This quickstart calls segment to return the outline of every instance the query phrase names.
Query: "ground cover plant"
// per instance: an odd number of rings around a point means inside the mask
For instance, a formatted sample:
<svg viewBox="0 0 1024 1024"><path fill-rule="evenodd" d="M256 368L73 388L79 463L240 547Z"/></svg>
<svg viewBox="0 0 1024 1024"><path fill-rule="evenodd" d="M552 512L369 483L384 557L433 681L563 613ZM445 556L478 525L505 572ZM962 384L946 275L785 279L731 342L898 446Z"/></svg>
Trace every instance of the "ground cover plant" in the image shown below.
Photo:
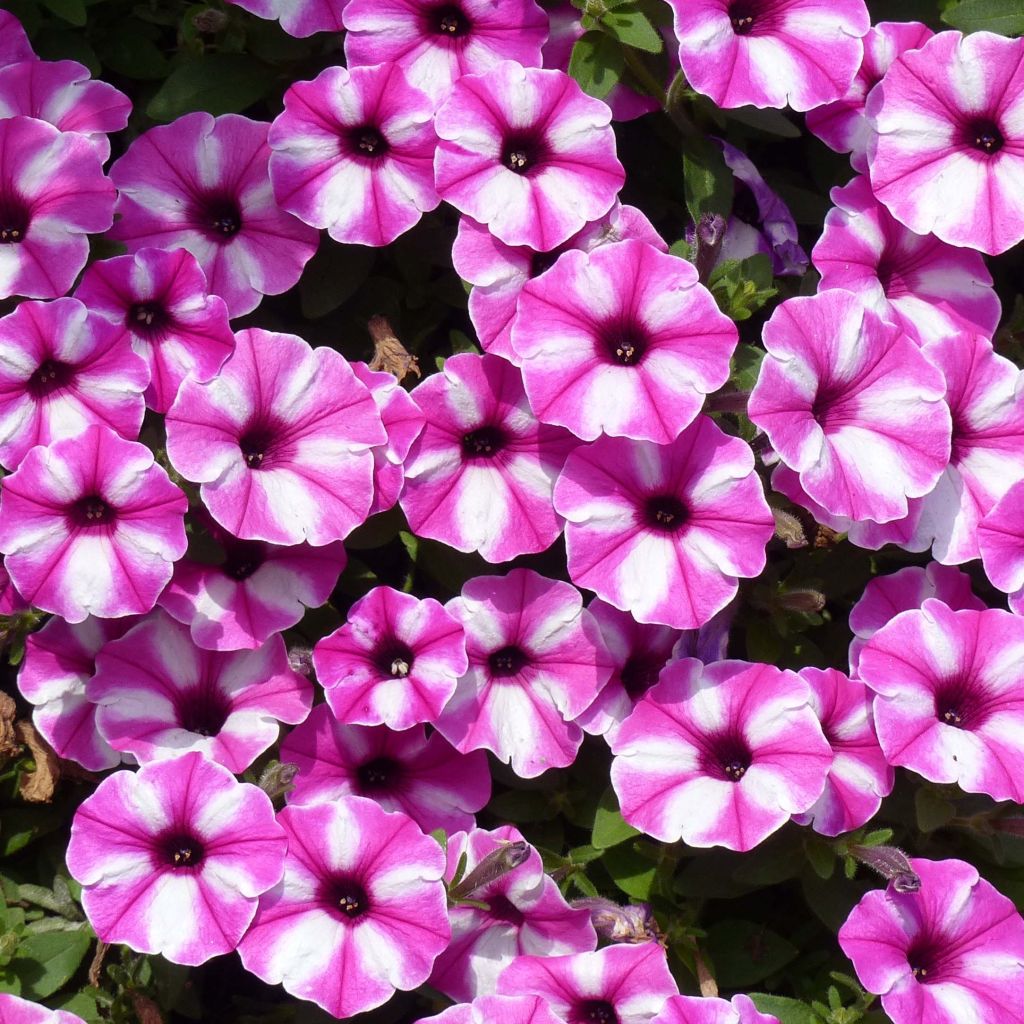
<svg viewBox="0 0 1024 1024"><path fill-rule="evenodd" d="M384 1024L1024 1024L1024 7L1010 0L11 0L0 11L0 934L0 1022L308 1024L346 1018Z"/></svg>

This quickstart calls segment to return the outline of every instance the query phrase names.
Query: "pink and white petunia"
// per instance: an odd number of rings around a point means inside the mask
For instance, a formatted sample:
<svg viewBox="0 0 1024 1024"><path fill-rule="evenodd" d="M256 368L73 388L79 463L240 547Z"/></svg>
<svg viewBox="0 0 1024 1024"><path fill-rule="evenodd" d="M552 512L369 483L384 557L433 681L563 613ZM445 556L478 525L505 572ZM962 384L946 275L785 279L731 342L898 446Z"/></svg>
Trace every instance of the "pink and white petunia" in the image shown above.
<svg viewBox="0 0 1024 1024"><path fill-rule="evenodd" d="M733 996L731 1001L715 997L699 997L676 995L669 997L663 1008L653 1020L651 1024L780 1024L777 1017L759 1012L749 996L739 994Z"/></svg>
<svg viewBox="0 0 1024 1024"><path fill-rule="evenodd" d="M925 567L908 566L890 575L875 577L868 582L861 597L854 603L849 615L849 626L854 635L849 651L851 674L856 675L860 654L866 642L881 628L903 611L921 608L927 599L935 598L954 610L968 609L981 610L986 607L985 603L973 593L970 576L959 569L932 562Z"/></svg>
<svg viewBox="0 0 1024 1024"><path fill-rule="evenodd" d="M463 280L473 285L468 304L469 314L482 347L490 353L512 359L511 330L519 296L527 283L550 270L563 252L574 249L590 252L600 246L634 237L666 253L668 246L640 209L616 202L607 215L587 225L561 245L546 253L539 253L526 246L508 246L501 242L482 225L468 217L460 218L458 231L452 250L453 267Z"/></svg>
<svg viewBox="0 0 1024 1024"><path fill-rule="evenodd" d="M374 494L369 515L390 509L397 503L404 487L405 475L404 465L414 442L423 430L426 420L424 413L392 373L372 370L364 362L352 362L351 366L355 375L369 390L377 406L387 437L386 445L373 447L374 468L373 473Z"/></svg>
<svg viewBox="0 0 1024 1024"><path fill-rule="evenodd" d="M1024 482L1019 482L1012 487L989 512L979 525L978 534L979 545L983 566L992 584L1008 594L1010 608L1018 614L1024 615Z"/></svg>
<svg viewBox="0 0 1024 1024"><path fill-rule="evenodd" d="M875 816L884 797L890 793L894 784L894 774L879 745L871 715L871 695L863 683L833 669L802 668L798 673L810 689L811 705L821 724L825 737L832 749L833 759L822 795L810 809L793 817L796 823L810 826L821 835L834 836L857 829Z"/></svg>
<svg viewBox="0 0 1024 1024"><path fill-rule="evenodd" d="M728 660L705 666L695 659L680 659L663 669L658 683L642 697L613 740L611 778L625 821L662 842L682 841L695 847L721 846L740 851L752 849L787 822L792 815L808 811L821 796L834 757L812 705L809 685L794 673L767 665Z"/></svg>
<svg viewBox="0 0 1024 1024"><path fill-rule="evenodd" d="M316 548L306 545L284 546L236 539L209 521L206 529L222 556L217 562L199 561L186 557L176 564L172 579L157 601L173 618L189 627L193 642L204 649L228 651L259 648L269 637L298 623L307 609L319 607L327 601L346 563L346 553L340 541Z"/></svg>
<svg viewBox="0 0 1024 1024"><path fill-rule="evenodd" d="M952 425L942 375L898 328L886 323L857 296L840 288L809 297L791 298L778 307L764 328L763 339L767 352L748 406L749 418L766 433L783 463L798 473L803 491L833 515L885 523L907 515L907 498L921 497L931 491L949 462Z"/></svg>
<svg viewBox="0 0 1024 1024"><path fill-rule="evenodd" d="M435 160L436 184L440 197L485 226L503 243L547 251L564 242L588 223L609 212L624 181L624 170L618 161L610 111L604 103L589 96L564 72L523 67L513 61L502 61L487 73L461 77L437 112L434 126L440 139Z"/></svg>
<svg viewBox="0 0 1024 1024"><path fill-rule="evenodd" d="M238 948L244 967L269 984L281 983L289 994L312 1001L336 1017L343 1018L380 1006L398 990L412 990L428 979L434 960L451 939L443 877L445 858L439 843L424 834L406 814L384 812L376 803L359 797L343 796L332 802L306 806L288 805L277 817L290 840L283 881L261 898L257 917Z"/></svg>
<svg viewBox="0 0 1024 1024"><path fill-rule="evenodd" d="M732 108L749 104L760 108L789 106L803 112L844 97L851 85L863 58L863 39L870 26L870 15L863 0L667 0L674 11L674 26L682 71L692 88L710 97L720 107Z"/></svg>
<svg viewBox="0 0 1024 1024"><path fill-rule="evenodd" d="M665 948L658 942L647 942L635 945L622 944L565 956L522 956L505 969L498 981L498 992L502 994L534 994L542 996L551 1008L563 1021L579 1024L586 1022L617 1022L621 1024L648 1024L659 1012L668 998L678 993L678 987L668 968Z"/></svg>
<svg viewBox="0 0 1024 1024"><path fill-rule="evenodd" d="M979 875L976 868L961 860L932 861L913 857L909 863L922 882L919 892L897 892L891 883L887 890L871 890L856 904L838 934L840 946L853 963L859 981L870 992L880 995L884 1012L896 1024L1021 1024L1024 1018L1019 996L1024 979L1024 921L1012 902Z"/></svg>
<svg viewBox="0 0 1024 1024"><path fill-rule="evenodd" d="M500 973L520 956L556 956L594 950L598 940L587 910L571 908L560 893L557 884L545 872L539 852L526 844L520 832L510 825L490 831L479 829L448 836L445 880L451 884L460 861L465 857L462 879L471 879L477 867L487 876L487 865L494 864L504 851L516 850L516 855L503 872L496 868L493 877L483 877L479 886L465 893L466 897L487 906L457 903L450 908L452 939L446 950L438 957L429 984L459 1003L496 992Z"/></svg>
<svg viewBox="0 0 1024 1024"><path fill-rule="evenodd" d="M312 348L299 337L251 328L238 333L235 353L216 378L205 384L186 379L167 417L167 452L172 465L186 479L199 483L202 500L215 520L237 538L286 545L307 542L317 547L343 538L367 517L372 498L373 448L388 441L376 404L347 361L332 348Z"/></svg>
<svg viewBox="0 0 1024 1024"><path fill-rule="evenodd" d="M522 778L533 778L552 768L572 764L584 736L573 720L589 706L612 673L612 662L594 618L583 607L579 590L567 583L543 577L531 570L516 569L502 577L477 577L464 584L461 595L445 606L464 626L470 666L435 726L461 752L487 748Z"/></svg>
<svg viewBox="0 0 1024 1024"><path fill-rule="evenodd" d="M126 244L131 254L144 247L184 248L193 253L207 276L210 292L223 298L232 318L254 310L265 294L275 295L292 288L319 244L316 230L280 208L273 197L268 168L271 152L266 138L271 125L229 113L216 118L205 112L194 112L144 132L111 167L111 176L119 191L117 210L120 218L108 235Z"/></svg>
<svg viewBox="0 0 1024 1024"><path fill-rule="evenodd" d="M89 771L102 771L118 765L123 761L120 752L114 751L99 733L96 724L96 705L86 698L86 685L96 672L95 658L105 644L124 635L137 622L134 617L112 620L89 618L73 626L55 615L41 629L26 638L24 660L18 676L18 690L33 706L33 724L59 757L77 762Z"/></svg>
<svg viewBox="0 0 1024 1024"><path fill-rule="evenodd" d="M0 300L16 295L34 298L51 298L65 294L89 257L88 233L103 232L112 225L116 192L114 184L104 175L99 157L90 141L80 134L62 132L46 122L23 116L0 119L0 149L6 156L0 171Z"/></svg>
<svg viewBox="0 0 1024 1024"><path fill-rule="evenodd" d="M144 414L143 392L149 381L148 367L132 350L122 332L74 298L60 298L50 302L22 301L10 315L0 318L0 464L15 470L30 448L77 435L91 424L104 425L129 440L137 438Z"/></svg>
<svg viewBox="0 0 1024 1024"><path fill-rule="evenodd" d="M183 522L188 500L145 446L122 439L107 427L92 425L78 436L31 449L16 471L3 479L0 491L0 551L6 555L5 566L19 592L34 606L76 623L91 615L109 619L150 611L171 576L174 561L182 556L188 546Z"/></svg>
<svg viewBox="0 0 1024 1024"><path fill-rule="evenodd" d="M540 996L513 996L483 995L469 1002L458 1003L435 1015L421 1019L417 1024L494 1024L499 1021L503 1024L565 1024L553 1012ZM36 1019L24 1023L37 1024ZM13 1024L23 1024L20 1020ZM42 1021L38 1024L50 1024Z"/></svg>
<svg viewBox="0 0 1024 1024"><path fill-rule="evenodd" d="M935 33L921 22L888 22L882 21L872 26L863 38L864 52L863 60L850 88L840 100L820 106L808 112L806 120L808 129L835 151L851 154L851 162L855 170L864 173L867 167L867 151L873 132L865 111L867 96L882 79L894 60L906 51L920 48Z"/></svg>
<svg viewBox="0 0 1024 1024"><path fill-rule="evenodd" d="M277 202L305 223L326 230L338 242L384 247L417 223L424 212L434 209L440 201L434 186L433 162L437 139L433 126L434 105L429 96L410 86L399 64L390 63L369 67L328 67L312 82L295 82L284 95L285 109L272 124L268 138L271 147L270 176Z"/></svg>
<svg viewBox="0 0 1024 1024"><path fill-rule="evenodd" d="M29 610L29 606L17 591L3 563L4 559L0 558L0 617L8 617L18 615Z"/></svg>
<svg viewBox="0 0 1024 1024"><path fill-rule="evenodd" d="M698 414L707 396L725 384L738 336L734 323L721 313L711 293L700 283L694 264L635 239L602 246L588 253L575 250L564 253L546 275L524 284L511 330L512 359L520 366L529 403L540 421L562 426L588 442L603 433L666 444L673 442Z"/></svg>
<svg viewBox="0 0 1024 1024"><path fill-rule="evenodd" d="M456 688L457 681L468 667L463 626L433 598L420 599L389 587L376 587L350 607L346 623L314 646L313 663L319 681L326 691L327 701L339 723L384 726L401 731L422 722L434 723Z"/></svg>
<svg viewBox="0 0 1024 1024"><path fill-rule="evenodd" d="M920 345L962 332L992 336L999 322L1002 308L983 258L979 253L945 244L933 235L920 236L899 223L875 198L867 179L859 175L843 188L833 188L830 194L834 207L826 216L822 236L812 252L812 261L821 274L819 290L842 288L857 294L884 319L900 328Z"/></svg>
<svg viewBox="0 0 1024 1024"><path fill-rule="evenodd" d="M45 1006L8 993L0 993L0 1019L6 1024L86 1024L81 1018L71 1012L60 1010L52 1010ZM5 12L0 11L0 33L7 30L3 26ZM527 1017L521 1024L534 1024ZM2 52L0 52L0 63L2 63ZM540 1019L536 1024L542 1024Z"/></svg>
<svg viewBox="0 0 1024 1024"><path fill-rule="evenodd" d="M0 8L0 68L17 62L37 59L22 25L14 14Z"/></svg>
<svg viewBox="0 0 1024 1024"><path fill-rule="evenodd" d="M527 67L541 66L541 48L547 37L547 15L533 0L457 0L451 4L430 0L350 0L344 13L346 62L350 68L394 61L404 69L412 86L428 94L436 105L450 93L453 84L465 74L485 72L503 60L514 60Z"/></svg>
<svg viewBox="0 0 1024 1024"><path fill-rule="evenodd" d="M873 192L900 222L919 234L933 234L953 245L970 247L989 254L1003 253L1024 238L1024 39L1010 39L984 30L966 36L947 30L931 38L921 48L903 53L890 67L883 82L868 97L866 112L875 133L869 145L868 162Z"/></svg>
<svg viewBox="0 0 1024 1024"><path fill-rule="evenodd" d="M552 507L552 489L570 451L579 443L564 429L539 423L530 410L519 369L497 356L466 353L447 358L441 373L431 375L411 393L428 420L405 461L405 486L399 501L414 534L439 540L461 551L478 551L488 562L503 562L522 554L545 550L562 532L563 520Z"/></svg>
<svg viewBox="0 0 1024 1024"><path fill-rule="evenodd" d="M0 68L0 119L22 115L48 122L63 132L74 132L84 135L92 144L101 162L105 162L110 154L109 133L120 131L126 126L132 105L128 97L109 83L91 80L89 69L73 60L58 61L26 60Z"/></svg>
<svg viewBox="0 0 1024 1024"><path fill-rule="evenodd" d="M273 808L266 794L255 786L238 782L228 770L192 751L180 757L141 767L137 772L120 771L106 777L75 813L67 855L68 871L82 886L82 905L100 941L123 944L140 953L158 953L176 964L195 965L235 949L257 910L257 898L281 879L287 842L284 830L275 822Z"/></svg>
<svg viewBox="0 0 1024 1024"><path fill-rule="evenodd" d="M130 337L132 349L148 364L151 379L145 395L147 405L156 412L166 413L186 377L202 382L211 380L234 350L234 337L229 326L227 309L221 297L209 295L206 278L193 255L184 249L142 249L131 255L95 262L86 271L74 294L88 309L119 325Z"/></svg>
<svg viewBox="0 0 1024 1024"><path fill-rule="evenodd" d="M748 444L727 435L708 417L700 416L669 446L606 436L570 454L554 490L555 509L566 519L566 541L570 579L641 622L665 624L680 629L698 629L729 603L738 591L737 577L756 577L765 566L765 548L775 528Z"/></svg>
<svg viewBox="0 0 1024 1024"><path fill-rule="evenodd" d="M120 638L105 645L96 658L96 672L85 688L88 699L99 706L96 716L99 731L113 749L132 754L142 765L192 749L240 774L278 739L280 723L298 724L307 717L312 701L312 686L306 678L290 669L285 643L278 634L256 651L214 652L197 648L187 629L159 609Z"/></svg>
<svg viewBox="0 0 1024 1024"><path fill-rule="evenodd" d="M1024 656L1024 618L996 609L955 611L936 599L927 599L921 608L901 613L875 633L859 652L858 675L875 694L874 717L880 744L889 763L909 768L933 782L956 783L966 792L987 794L994 799L1024 802L1024 688L1019 667Z"/></svg>
<svg viewBox="0 0 1024 1024"><path fill-rule="evenodd" d="M458 753L436 730L427 737L422 726L397 733L383 726L367 727L340 724L324 704L314 707L307 720L290 732L281 745L281 762L294 764L299 769L287 802L305 804L332 801L350 794L375 800L386 811L401 811L410 816L425 833L441 828L448 834L474 827L476 814L491 798L491 780L485 752Z"/></svg>
<svg viewBox="0 0 1024 1024"><path fill-rule="evenodd" d="M270 20L280 20L281 27L291 36L302 38L321 32L342 33L342 13L349 0L227 0L232 3L262 18Z"/></svg>

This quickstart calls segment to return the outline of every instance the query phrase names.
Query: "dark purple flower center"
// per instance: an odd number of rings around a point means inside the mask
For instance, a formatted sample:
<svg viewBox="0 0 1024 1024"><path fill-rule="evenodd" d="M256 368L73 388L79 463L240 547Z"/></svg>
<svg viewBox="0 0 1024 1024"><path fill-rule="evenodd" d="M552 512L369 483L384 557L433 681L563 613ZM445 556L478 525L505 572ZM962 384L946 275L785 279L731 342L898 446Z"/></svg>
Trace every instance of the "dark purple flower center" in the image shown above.
<svg viewBox="0 0 1024 1024"><path fill-rule="evenodd" d="M485 426L464 435L462 439L462 449L465 457L479 459L490 459L494 457L506 446L507 440L502 430L496 426Z"/></svg>
<svg viewBox="0 0 1024 1024"><path fill-rule="evenodd" d="M833 432L843 426L856 421L857 415L856 406L847 402L847 395L850 390L857 391L853 384L843 381L829 383L823 382L816 393L811 405L811 415L825 433Z"/></svg>
<svg viewBox="0 0 1024 1024"><path fill-rule="evenodd" d="M525 134L516 134L508 137L503 146L501 156L501 162L508 169L520 175L527 175L545 161L546 149L535 137Z"/></svg>
<svg viewBox="0 0 1024 1024"><path fill-rule="evenodd" d="M195 871L202 863L205 853L203 845L193 836L185 832L173 832L166 835L159 840L158 847L162 861L172 868L179 871Z"/></svg>
<svg viewBox="0 0 1024 1024"><path fill-rule="evenodd" d="M754 193L747 184L737 178L732 207L732 215L744 223L761 229L764 219Z"/></svg>
<svg viewBox="0 0 1024 1024"><path fill-rule="evenodd" d="M79 499L71 505L68 511L68 518L72 526L79 528L87 528L106 527L116 520L116 510L101 497L97 495L87 495Z"/></svg>
<svg viewBox="0 0 1024 1024"><path fill-rule="evenodd" d="M383 643L375 654L374 659L375 666L385 675L395 678L405 678L409 675L414 662L414 653L408 645L396 638L390 638L387 642Z"/></svg>
<svg viewBox="0 0 1024 1024"><path fill-rule="evenodd" d="M926 934L918 937L907 951L907 961L916 980L923 984L931 984L956 978L959 965L958 959L953 953L949 940L943 935L934 936Z"/></svg>
<svg viewBox="0 0 1024 1024"><path fill-rule="evenodd" d="M934 698L935 714L938 721L950 726L971 731L978 728L988 719L990 712L990 702L986 693L969 677L955 677L944 681L936 688Z"/></svg>
<svg viewBox="0 0 1024 1024"><path fill-rule="evenodd" d="M24 241L29 227L31 218L29 205L18 196L0 194L0 244L16 244Z"/></svg>
<svg viewBox="0 0 1024 1024"><path fill-rule="evenodd" d="M644 524L653 529L666 533L676 533L684 527L688 519L688 511L685 505L675 494L661 494L649 497L646 501L643 509L642 518Z"/></svg>
<svg viewBox="0 0 1024 1024"><path fill-rule="evenodd" d="M125 323L130 332L150 339L164 333L170 322L170 318L165 308L161 302L153 300L133 304L126 313Z"/></svg>
<svg viewBox="0 0 1024 1024"><path fill-rule="evenodd" d="M706 775L725 781L737 783L742 780L753 761L753 757L745 738L737 732L731 731L707 738L702 757L702 767Z"/></svg>
<svg viewBox="0 0 1024 1024"><path fill-rule="evenodd" d="M60 389L68 386L73 382L75 375L74 367L59 360L44 360L29 377L27 384L27 390L33 398L40 399Z"/></svg>
<svg viewBox="0 0 1024 1024"><path fill-rule="evenodd" d="M377 793L394 789L401 772L401 766L399 762L386 756L381 756L366 762L358 767L356 771L357 780L360 792L367 794Z"/></svg>
<svg viewBox="0 0 1024 1024"><path fill-rule="evenodd" d="M369 912L370 902L364 886L356 879L346 876L341 876L327 881L321 893L321 898L326 905L336 911L343 920L354 922Z"/></svg>
<svg viewBox="0 0 1024 1024"><path fill-rule="evenodd" d="M613 364L625 366L634 366L640 363L649 347L650 341L645 330L639 325L633 322L616 322L603 325L598 334L601 350L599 354Z"/></svg>
<svg viewBox="0 0 1024 1024"><path fill-rule="evenodd" d="M623 686L629 696L633 698L639 698L651 688L657 680L661 670L665 663L665 659L653 659L641 653L634 653L627 659L620 672L620 678Z"/></svg>
<svg viewBox="0 0 1024 1024"><path fill-rule="evenodd" d="M619 1018L613 1005L605 1000L586 1000L574 1005L570 1017L572 1024L619 1024Z"/></svg>
<svg viewBox="0 0 1024 1024"><path fill-rule="evenodd" d="M503 894L497 894L480 897L488 904L490 917L495 920L512 925L517 928L521 927L525 920L525 915Z"/></svg>
<svg viewBox="0 0 1024 1024"><path fill-rule="evenodd" d="M1003 148L1005 139L998 125L993 120L981 118L970 122L966 129L966 139L967 145L986 155L993 155Z"/></svg>
<svg viewBox="0 0 1024 1024"><path fill-rule="evenodd" d="M206 230L207 234L215 240L224 243L228 242L241 230L243 222L241 210L235 197L223 194L211 194L200 200L195 211L195 217L200 227Z"/></svg>
<svg viewBox="0 0 1024 1024"><path fill-rule="evenodd" d="M734 32L738 35L748 35L753 31L755 24L755 4L748 2L734 2L729 5L728 13Z"/></svg>
<svg viewBox="0 0 1024 1024"><path fill-rule="evenodd" d="M212 687L196 686L183 691L179 695L176 702L176 709L179 727L187 731L201 736L210 737L219 734L227 720L230 712L230 705L222 693Z"/></svg>
<svg viewBox="0 0 1024 1024"><path fill-rule="evenodd" d="M509 645L491 653L488 657L488 665L492 676L496 678L505 678L513 676L520 672L528 663L528 657L520 647L513 645Z"/></svg>
<svg viewBox="0 0 1024 1024"><path fill-rule="evenodd" d="M266 561L266 547L259 541L230 541L225 546L225 559L221 569L225 575L238 582L242 582L252 576Z"/></svg>
<svg viewBox="0 0 1024 1024"><path fill-rule="evenodd" d="M244 461L249 468L254 470L268 468L269 460L273 453L274 433L270 428L262 425L257 425L250 428L243 433L238 442Z"/></svg>
<svg viewBox="0 0 1024 1024"><path fill-rule="evenodd" d="M348 136L352 152L356 155L368 160L375 161L386 155L390 148L389 144L377 127L370 125L364 125L349 130Z"/></svg>
<svg viewBox="0 0 1024 1024"><path fill-rule="evenodd" d="M453 39L465 37L471 30L472 23L463 10L457 4L444 4L431 11L428 17L431 30L442 36Z"/></svg>

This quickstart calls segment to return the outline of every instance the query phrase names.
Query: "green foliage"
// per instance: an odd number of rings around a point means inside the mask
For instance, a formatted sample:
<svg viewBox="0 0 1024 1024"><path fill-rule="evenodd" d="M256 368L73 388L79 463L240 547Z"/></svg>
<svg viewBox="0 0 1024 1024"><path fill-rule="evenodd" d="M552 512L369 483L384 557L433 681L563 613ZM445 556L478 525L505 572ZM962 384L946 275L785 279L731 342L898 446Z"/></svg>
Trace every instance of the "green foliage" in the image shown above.
<svg viewBox="0 0 1024 1024"><path fill-rule="evenodd" d="M263 63L243 54L231 53L210 53L175 68L146 107L149 116L156 122L169 122L191 111L206 111L215 115L241 112L268 94L274 87L274 77Z"/></svg>
<svg viewBox="0 0 1024 1024"><path fill-rule="evenodd" d="M962 0L944 11L941 16L943 21L950 26L965 32L988 31L1008 36L1016 36L1024 34L1024 5L1018 0Z"/></svg>

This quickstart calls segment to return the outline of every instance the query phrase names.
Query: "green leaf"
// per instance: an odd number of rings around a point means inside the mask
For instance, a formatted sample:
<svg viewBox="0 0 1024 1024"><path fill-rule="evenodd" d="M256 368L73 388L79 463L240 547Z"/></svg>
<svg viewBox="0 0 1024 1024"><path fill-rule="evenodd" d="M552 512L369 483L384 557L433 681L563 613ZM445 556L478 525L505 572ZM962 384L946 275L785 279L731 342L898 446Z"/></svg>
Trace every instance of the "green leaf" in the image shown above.
<svg viewBox="0 0 1024 1024"><path fill-rule="evenodd" d="M104 67L108 70L135 80L149 80L162 79L167 76L169 65L167 58L153 40L144 23L136 24L128 22L98 44L98 55Z"/></svg>
<svg viewBox="0 0 1024 1024"><path fill-rule="evenodd" d="M91 942L91 932L85 927L76 931L62 931L28 934L21 943L17 954L11 963L11 967L22 981L22 994L38 1000L48 997L65 985L75 973L86 954Z"/></svg>
<svg viewBox="0 0 1024 1024"><path fill-rule="evenodd" d="M1007 36L1015 36L1024 34L1024 6L1020 0L965 0L943 12L940 19L954 28L968 33L981 30L985 30Z"/></svg>
<svg viewBox="0 0 1024 1024"><path fill-rule="evenodd" d="M725 920L709 927L706 945L716 967L716 978L720 986L729 989L743 989L775 973L799 955L799 949L775 932L758 923L740 920Z"/></svg>
<svg viewBox="0 0 1024 1024"><path fill-rule="evenodd" d="M812 868L821 879L830 879L835 872L836 860L834 852L828 843L812 839L808 839L805 845L806 854Z"/></svg>
<svg viewBox="0 0 1024 1024"><path fill-rule="evenodd" d="M607 850L602 862L617 887L627 895L637 900L646 900L650 897L657 871L657 866L639 851L636 843L625 845L619 845Z"/></svg>
<svg viewBox="0 0 1024 1024"><path fill-rule="evenodd" d="M931 832L944 826L955 816L956 810L954 803L944 799L932 789L926 786L917 790L915 797L915 809L918 829L923 832Z"/></svg>
<svg viewBox="0 0 1024 1024"><path fill-rule="evenodd" d="M592 882L581 872L574 872L570 877L571 882L584 897L594 898L599 896L599 892Z"/></svg>
<svg viewBox="0 0 1024 1024"><path fill-rule="evenodd" d="M158 122L169 122L188 112L203 110L215 115L242 111L269 93L276 86L275 77L263 63L243 54L223 53L210 53L180 66L173 71L147 106L147 114Z"/></svg>
<svg viewBox="0 0 1024 1024"><path fill-rule="evenodd" d="M77 27L83 27L86 23L87 17L84 0L41 0L43 6L60 18Z"/></svg>
<svg viewBox="0 0 1024 1024"><path fill-rule="evenodd" d="M710 275L708 286L723 312L735 321L742 321L750 317L778 292L774 282L770 258L765 254L756 254L741 261L726 260L716 266Z"/></svg>
<svg viewBox="0 0 1024 1024"><path fill-rule="evenodd" d="M64 823L62 814L53 807L16 807L5 809L0 824L0 857L7 857L19 851L37 838L58 828Z"/></svg>
<svg viewBox="0 0 1024 1024"><path fill-rule="evenodd" d="M802 134L800 128L791 121L782 111L771 108L761 109L751 106L742 106L724 111L725 115L730 119L738 123L769 135L784 138L799 138Z"/></svg>
<svg viewBox="0 0 1024 1024"><path fill-rule="evenodd" d="M577 40L573 47L569 67L569 73L586 93L598 99L604 99L619 81L625 66L625 59L620 46L612 37L600 31L588 31Z"/></svg>
<svg viewBox="0 0 1024 1024"><path fill-rule="evenodd" d="M728 215L732 207L733 175L725 162L719 147L708 140L691 140L683 159L685 201L690 216L695 223L706 213Z"/></svg>
<svg viewBox="0 0 1024 1024"><path fill-rule="evenodd" d="M639 831L625 822L619 810L615 794L612 788L608 787L603 793L596 809L592 832L592 845L600 851L617 845L635 836L640 835Z"/></svg>
<svg viewBox="0 0 1024 1024"><path fill-rule="evenodd" d="M664 47L661 36L644 13L638 0L634 0L616 6L601 19L601 24L623 44L652 53L660 53Z"/></svg>
<svg viewBox="0 0 1024 1024"><path fill-rule="evenodd" d="M732 359L732 372L729 379L739 391L749 391L753 389L759 376L761 364L765 356L765 350L742 341L737 347Z"/></svg>
<svg viewBox="0 0 1024 1024"><path fill-rule="evenodd" d="M787 997L761 993L751 993L750 998L760 1012L773 1015L778 1018L780 1024L816 1024L814 1013L808 1005L798 1000Z"/></svg>
<svg viewBox="0 0 1024 1024"><path fill-rule="evenodd" d="M68 1013L74 1014L89 1024L99 1024L105 1019L94 994L84 991L75 994L63 1002L59 1003L55 1008Z"/></svg>
<svg viewBox="0 0 1024 1024"><path fill-rule="evenodd" d="M324 239L318 251L307 265L302 275L299 288L300 302L303 315L309 319L318 319L332 312L355 294L370 274L376 260L376 251L371 247L356 245L343 245Z"/></svg>

